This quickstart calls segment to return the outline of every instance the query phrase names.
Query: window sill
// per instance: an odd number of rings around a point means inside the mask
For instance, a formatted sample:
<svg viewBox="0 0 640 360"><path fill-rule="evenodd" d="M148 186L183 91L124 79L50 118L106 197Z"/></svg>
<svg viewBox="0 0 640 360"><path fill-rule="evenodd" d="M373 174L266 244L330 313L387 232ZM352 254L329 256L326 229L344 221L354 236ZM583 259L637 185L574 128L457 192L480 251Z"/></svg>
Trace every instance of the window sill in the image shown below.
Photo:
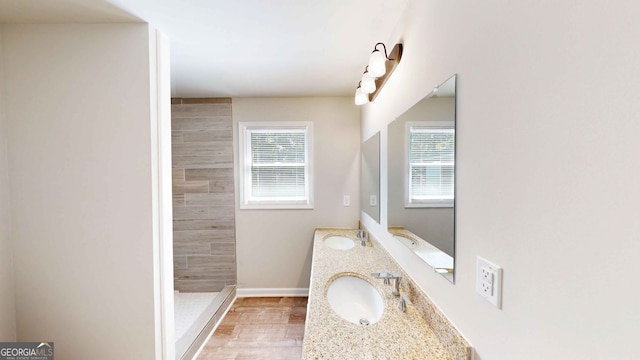
<svg viewBox="0 0 640 360"><path fill-rule="evenodd" d="M453 208L454 206L453 202L448 201L446 202L442 201L444 202L423 202L409 203L405 203L405 208Z"/></svg>
<svg viewBox="0 0 640 360"><path fill-rule="evenodd" d="M311 204L268 204L263 203L259 204L241 204L239 207L240 210L313 210L314 206Z"/></svg>

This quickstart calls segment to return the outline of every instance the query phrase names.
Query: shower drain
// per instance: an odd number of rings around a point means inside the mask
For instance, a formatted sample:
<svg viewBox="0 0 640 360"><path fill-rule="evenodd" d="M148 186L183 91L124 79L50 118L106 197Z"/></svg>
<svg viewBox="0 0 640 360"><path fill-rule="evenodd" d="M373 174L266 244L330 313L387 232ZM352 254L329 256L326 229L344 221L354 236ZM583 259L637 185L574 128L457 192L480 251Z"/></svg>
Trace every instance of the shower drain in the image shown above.
<svg viewBox="0 0 640 360"><path fill-rule="evenodd" d="M368 322L370 321L365 318L361 318L359 321L360 324L363 325L367 325L371 324Z"/></svg>

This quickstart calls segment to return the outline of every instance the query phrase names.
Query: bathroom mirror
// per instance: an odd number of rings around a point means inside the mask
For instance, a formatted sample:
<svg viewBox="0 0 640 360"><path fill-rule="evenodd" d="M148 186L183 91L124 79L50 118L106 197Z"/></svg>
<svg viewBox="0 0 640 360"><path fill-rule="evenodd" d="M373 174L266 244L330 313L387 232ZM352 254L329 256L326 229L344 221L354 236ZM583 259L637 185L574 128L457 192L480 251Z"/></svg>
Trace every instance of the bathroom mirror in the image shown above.
<svg viewBox="0 0 640 360"><path fill-rule="evenodd" d="M378 132L363 143L361 149L362 154L361 163L361 192L360 196L361 202L361 209L377 222L380 223L380 208L379 203L380 181L380 133Z"/></svg>
<svg viewBox="0 0 640 360"><path fill-rule="evenodd" d="M388 231L399 241L411 250L431 267L453 283L454 279L455 235L455 156L456 76L453 75L388 125Z"/></svg>

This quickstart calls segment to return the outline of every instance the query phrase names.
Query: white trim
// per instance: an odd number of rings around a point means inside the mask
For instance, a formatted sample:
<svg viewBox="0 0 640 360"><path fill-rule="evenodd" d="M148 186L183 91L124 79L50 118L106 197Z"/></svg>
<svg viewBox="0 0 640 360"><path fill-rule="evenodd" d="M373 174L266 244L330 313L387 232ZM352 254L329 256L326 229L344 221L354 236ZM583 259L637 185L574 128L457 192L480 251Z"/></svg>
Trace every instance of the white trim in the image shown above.
<svg viewBox="0 0 640 360"><path fill-rule="evenodd" d="M412 127L418 128L431 129L439 129L437 128L446 129L452 129L455 125L455 121L445 121L406 121L406 127L407 131Z"/></svg>
<svg viewBox="0 0 640 360"><path fill-rule="evenodd" d="M171 161L171 129L169 43L168 38L154 28L149 27L150 101L151 151L152 172L153 255L154 261L154 304L156 359L173 359L175 355L175 330L174 317L173 276L172 192Z"/></svg>
<svg viewBox="0 0 640 360"><path fill-rule="evenodd" d="M236 289L237 298L264 297L305 297L309 295L309 288L246 288L242 289Z"/></svg>
<svg viewBox="0 0 640 360"><path fill-rule="evenodd" d="M407 208L454 208L453 200L426 200L418 202L406 202L404 207Z"/></svg>

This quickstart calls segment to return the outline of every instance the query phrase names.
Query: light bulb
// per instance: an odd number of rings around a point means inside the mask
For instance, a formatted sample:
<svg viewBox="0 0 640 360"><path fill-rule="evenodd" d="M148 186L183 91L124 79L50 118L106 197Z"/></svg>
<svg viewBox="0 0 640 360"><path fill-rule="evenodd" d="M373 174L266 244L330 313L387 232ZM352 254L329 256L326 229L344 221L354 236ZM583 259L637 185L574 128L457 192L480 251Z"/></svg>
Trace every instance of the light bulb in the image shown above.
<svg viewBox="0 0 640 360"><path fill-rule="evenodd" d="M362 91L368 94L373 93L376 89L375 78L374 78L370 75L368 71L363 74L361 82L361 87Z"/></svg>
<svg viewBox="0 0 640 360"><path fill-rule="evenodd" d="M369 98L368 94L363 91L362 91L361 87L358 87L355 92L355 104L358 105L363 105L369 102Z"/></svg>
<svg viewBox="0 0 640 360"><path fill-rule="evenodd" d="M376 77L380 77L384 75L386 71L386 65L385 67L386 60L386 56L380 51L376 49L372 53L369 60L368 71L371 76Z"/></svg>

